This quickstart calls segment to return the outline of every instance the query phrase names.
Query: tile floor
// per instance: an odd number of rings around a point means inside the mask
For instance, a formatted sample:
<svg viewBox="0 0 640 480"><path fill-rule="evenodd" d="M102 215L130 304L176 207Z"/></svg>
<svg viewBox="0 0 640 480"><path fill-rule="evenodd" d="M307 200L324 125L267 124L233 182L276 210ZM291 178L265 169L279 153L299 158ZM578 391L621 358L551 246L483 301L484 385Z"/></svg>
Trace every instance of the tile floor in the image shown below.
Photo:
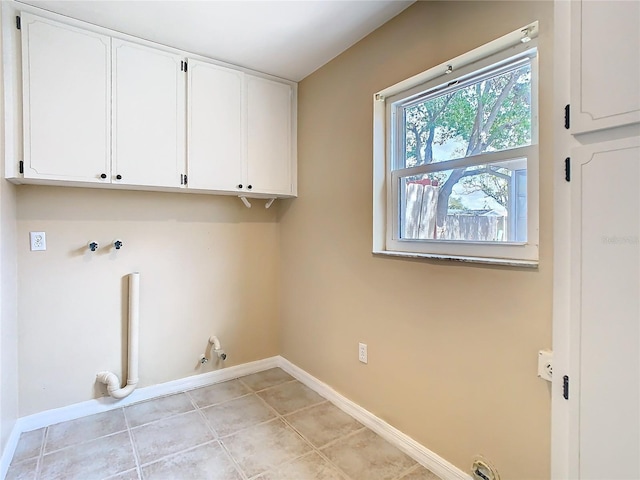
<svg viewBox="0 0 640 480"><path fill-rule="evenodd" d="M209 479L231 480L438 480L436 476L336 407L280 369L273 369L237 379L144 402L51 426L22 434L6 480L93 479L136 480L144 479L191 480Z"/></svg>

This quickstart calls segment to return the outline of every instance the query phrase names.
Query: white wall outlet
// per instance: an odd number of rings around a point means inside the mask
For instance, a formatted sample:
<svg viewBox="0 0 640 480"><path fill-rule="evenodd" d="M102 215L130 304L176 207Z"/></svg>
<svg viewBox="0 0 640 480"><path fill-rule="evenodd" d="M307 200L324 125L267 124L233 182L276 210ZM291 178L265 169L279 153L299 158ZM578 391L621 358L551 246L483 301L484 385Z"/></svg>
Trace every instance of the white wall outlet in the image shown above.
<svg viewBox="0 0 640 480"><path fill-rule="evenodd" d="M30 232L30 247L31 251L42 251L46 250L46 236L45 232Z"/></svg>
<svg viewBox="0 0 640 480"><path fill-rule="evenodd" d="M552 351L546 350L540 350L538 353L538 377L551 382L552 381L553 367L553 355Z"/></svg>
<svg viewBox="0 0 640 480"><path fill-rule="evenodd" d="M360 362L367 364L368 362L368 358L367 345L363 343L359 343L358 357Z"/></svg>

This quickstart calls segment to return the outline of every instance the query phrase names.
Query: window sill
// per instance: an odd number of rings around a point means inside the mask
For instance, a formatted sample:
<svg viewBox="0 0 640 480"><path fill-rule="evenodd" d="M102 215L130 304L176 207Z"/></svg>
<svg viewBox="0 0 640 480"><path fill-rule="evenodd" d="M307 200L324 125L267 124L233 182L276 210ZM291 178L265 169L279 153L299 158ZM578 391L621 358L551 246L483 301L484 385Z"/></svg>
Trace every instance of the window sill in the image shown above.
<svg viewBox="0 0 640 480"><path fill-rule="evenodd" d="M526 268L537 268L540 263L536 260L522 260L498 258L462 256L437 254L415 253L382 250L384 251L373 251L374 256L375 255L421 259L436 260L453 261L467 263L474 263L491 265Z"/></svg>

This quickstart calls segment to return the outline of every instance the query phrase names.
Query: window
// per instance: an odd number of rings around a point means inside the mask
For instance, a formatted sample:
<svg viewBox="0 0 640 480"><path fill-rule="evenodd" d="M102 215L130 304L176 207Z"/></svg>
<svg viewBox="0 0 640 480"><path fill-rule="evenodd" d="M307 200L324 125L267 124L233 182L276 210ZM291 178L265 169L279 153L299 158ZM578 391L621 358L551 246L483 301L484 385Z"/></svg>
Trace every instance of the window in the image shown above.
<svg viewBox="0 0 640 480"><path fill-rule="evenodd" d="M377 94L374 98L374 189L374 252L401 255L440 257L535 266L538 257L537 50L534 42L522 43L520 30L502 39ZM529 26L526 35L534 29Z"/></svg>

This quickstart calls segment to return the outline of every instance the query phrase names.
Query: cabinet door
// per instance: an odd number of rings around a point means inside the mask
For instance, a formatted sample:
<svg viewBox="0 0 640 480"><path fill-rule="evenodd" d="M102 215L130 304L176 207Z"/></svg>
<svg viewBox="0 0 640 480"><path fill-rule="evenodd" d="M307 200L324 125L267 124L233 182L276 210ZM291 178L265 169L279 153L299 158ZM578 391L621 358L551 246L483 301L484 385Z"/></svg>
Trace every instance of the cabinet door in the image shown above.
<svg viewBox="0 0 640 480"><path fill-rule="evenodd" d="M251 187L251 191L257 193L291 195L293 191L292 170L292 89L290 85L247 75L247 170L246 174L247 188Z"/></svg>
<svg viewBox="0 0 640 480"><path fill-rule="evenodd" d="M95 182L108 182L110 159L110 86L111 70L110 61L111 41L109 37L78 29L23 13L21 18L23 89L24 178Z"/></svg>
<svg viewBox="0 0 640 480"><path fill-rule="evenodd" d="M187 153L188 157L189 188L230 191L240 190L238 186L242 184L243 140L243 73L238 71L189 59L188 78L188 119L187 123L188 137Z"/></svg>
<svg viewBox="0 0 640 480"><path fill-rule="evenodd" d="M640 2L615 0L605 1L600 0L592 1L572 1L571 50L571 133L581 133L640 122Z"/></svg>
<svg viewBox="0 0 640 480"><path fill-rule="evenodd" d="M185 173L185 74L182 70L183 57L162 51L113 38L113 113L112 182L131 185L154 186L181 186L181 175Z"/></svg>
<svg viewBox="0 0 640 480"><path fill-rule="evenodd" d="M572 367L569 400L571 443L571 469L569 477L577 479L607 479L616 480L640 478L640 180L640 137L598 143L578 148L572 152L571 205L572 220L571 233L571 361Z"/></svg>

